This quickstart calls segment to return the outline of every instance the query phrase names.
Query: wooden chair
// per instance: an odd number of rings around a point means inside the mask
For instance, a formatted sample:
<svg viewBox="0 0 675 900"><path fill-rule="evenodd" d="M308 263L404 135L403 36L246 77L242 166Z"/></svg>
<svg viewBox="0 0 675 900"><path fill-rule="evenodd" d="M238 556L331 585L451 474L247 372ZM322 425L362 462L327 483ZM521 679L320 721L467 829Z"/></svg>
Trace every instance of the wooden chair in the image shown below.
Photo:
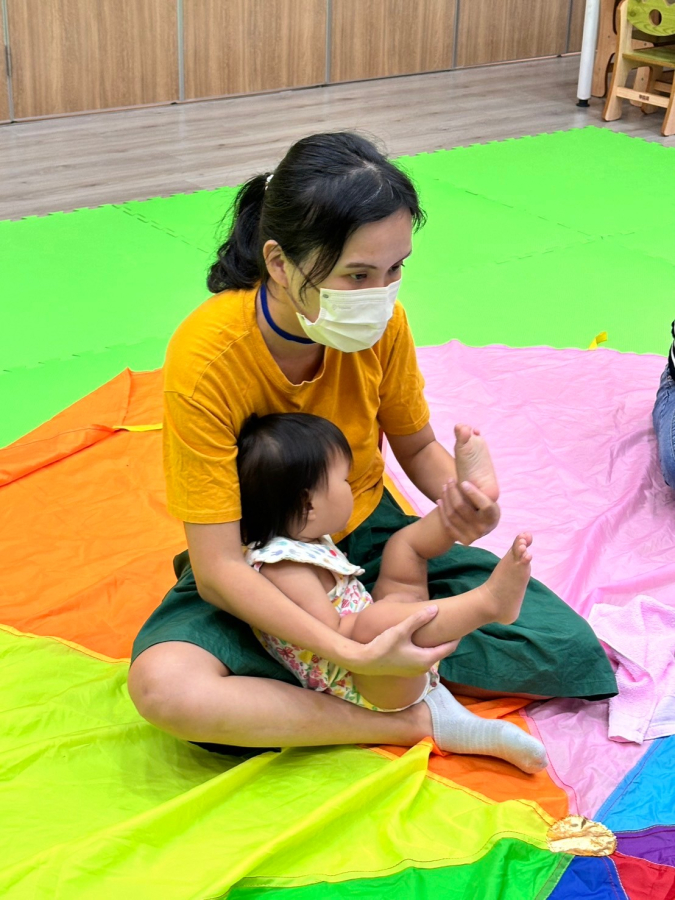
<svg viewBox="0 0 675 900"><path fill-rule="evenodd" d="M675 36L675 0L622 0L618 9L618 32L614 68L611 85L603 115L604 121L612 121L621 118L623 98L639 102L643 111L649 113L660 107L666 110L661 133L666 136L675 134L675 91L672 84L664 81L663 69L675 69L675 46L661 46L637 50L633 45L633 27L641 32L656 37ZM651 72L646 89L630 88L626 86L629 73L635 68L648 67Z"/></svg>
<svg viewBox="0 0 675 900"><path fill-rule="evenodd" d="M617 10L620 0L601 0L599 25L591 94L595 97L601 98L606 96L608 87L608 76L610 76L617 43ZM635 88L642 90L647 88L650 70L642 67L636 74ZM642 49L652 47L653 43L644 40L644 36L634 36L633 43L633 49ZM640 104L634 101L634 106Z"/></svg>

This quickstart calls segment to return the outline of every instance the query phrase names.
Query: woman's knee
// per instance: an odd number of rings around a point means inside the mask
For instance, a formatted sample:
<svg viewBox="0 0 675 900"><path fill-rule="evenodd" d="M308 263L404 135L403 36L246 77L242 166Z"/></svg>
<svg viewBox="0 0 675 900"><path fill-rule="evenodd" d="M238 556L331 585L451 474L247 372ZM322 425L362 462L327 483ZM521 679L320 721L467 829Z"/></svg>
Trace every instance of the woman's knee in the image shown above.
<svg viewBox="0 0 675 900"><path fill-rule="evenodd" d="M213 690L213 682L230 674L228 668L205 650L179 641L154 645L139 655L130 668L128 679L128 688L130 697L139 714L149 722L164 731L186 740L199 740L198 711L206 691Z"/></svg>

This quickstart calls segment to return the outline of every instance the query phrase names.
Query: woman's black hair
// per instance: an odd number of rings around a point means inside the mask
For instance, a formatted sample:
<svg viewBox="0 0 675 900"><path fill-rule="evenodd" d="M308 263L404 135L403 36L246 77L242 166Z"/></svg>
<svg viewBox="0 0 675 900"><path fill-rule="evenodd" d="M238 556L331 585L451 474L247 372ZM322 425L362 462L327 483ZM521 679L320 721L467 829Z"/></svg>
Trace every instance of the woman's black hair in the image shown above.
<svg viewBox="0 0 675 900"><path fill-rule="evenodd" d="M366 138L350 132L314 134L300 140L291 147L270 178L270 173L254 176L239 189L232 208L232 221L227 239L218 251L217 260L211 267L207 282L210 292L250 289L268 277L262 250L268 240L277 241L288 260L303 271L305 279L300 296L309 284L318 285L334 268L349 237L362 225L381 220L403 209L410 211L415 229L424 224L425 218L416 190L409 176L391 162ZM317 256L307 273L302 266L314 252Z"/></svg>
<svg viewBox="0 0 675 900"><path fill-rule="evenodd" d="M306 522L306 503L310 494L327 483L329 465L337 457L342 456L351 463L352 451L342 431L326 419L313 415L300 413L253 415L246 421L238 438L238 467L242 505L241 534L243 543L261 547L277 536L290 537L289 530Z"/></svg>

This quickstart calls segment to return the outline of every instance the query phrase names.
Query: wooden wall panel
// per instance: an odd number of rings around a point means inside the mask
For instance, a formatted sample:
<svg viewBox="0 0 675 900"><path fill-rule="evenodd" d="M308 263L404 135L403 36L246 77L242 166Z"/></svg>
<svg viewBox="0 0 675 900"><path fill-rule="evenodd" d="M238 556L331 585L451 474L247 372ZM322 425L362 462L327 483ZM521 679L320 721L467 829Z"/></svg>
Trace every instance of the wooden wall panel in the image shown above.
<svg viewBox="0 0 675 900"><path fill-rule="evenodd" d="M331 81L335 82L450 69L452 65L456 8L456 0L332 0Z"/></svg>
<svg viewBox="0 0 675 900"><path fill-rule="evenodd" d="M178 99L177 12L176 0L7 0L13 71L13 92L16 118L21 118L165 102Z"/></svg>
<svg viewBox="0 0 675 900"><path fill-rule="evenodd" d="M184 0L185 68L185 94L187 99L257 92L325 83L326 70L326 47L327 7L326 0Z"/></svg>
<svg viewBox="0 0 675 900"><path fill-rule="evenodd" d="M581 49L585 11L585 0L572 0L572 12L570 32L569 37L568 52L579 52Z"/></svg>
<svg viewBox="0 0 675 900"><path fill-rule="evenodd" d="M8 80L6 68L5 45L2 15L0 10L0 122L9 121L10 116L9 111Z"/></svg>
<svg viewBox="0 0 675 900"><path fill-rule="evenodd" d="M469 66L516 59L523 59L561 54L566 51L569 10L569 0L467 0L460 2L457 66Z"/></svg>

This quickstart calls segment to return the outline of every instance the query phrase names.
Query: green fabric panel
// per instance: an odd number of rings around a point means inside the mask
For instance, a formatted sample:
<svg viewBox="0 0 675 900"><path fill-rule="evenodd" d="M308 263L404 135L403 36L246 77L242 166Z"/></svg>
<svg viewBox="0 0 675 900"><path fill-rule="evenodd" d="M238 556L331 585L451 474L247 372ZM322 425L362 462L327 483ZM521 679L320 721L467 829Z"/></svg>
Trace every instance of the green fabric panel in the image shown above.
<svg viewBox="0 0 675 900"><path fill-rule="evenodd" d="M298 884L319 880L342 880L368 873L400 871L412 864L423 867L470 863L482 857L500 837L514 837L540 848L546 848L545 836L552 820L535 804L513 801L495 804L468 790L427 778L427 748L418 745L382 769L342 790L335 780L332 796L319 806L319 795L315 794L311 804L285 805L290 818L297 807L294 838L272 853L268 846L266 857L258 862L254 870L246 873L250 877L295 879ZM296 751L290 755L288 763L309 753L316 761L317 751ZM249 792L247 813L255 815L254 792ZM341 750L331 750L327 765L332 769Z"/></svg>
<svg viewBox="0 0 675 900"><path fill-rule="evenodd" d="M3 686L0 743L3 777L0 786L0 895L5 900L112 898L142 896L144 900L180 900L221 895L243 878L284 879L299 884L396 873L405 869L467 864L482 858L500 838L512 837L543 850L550 819L534 804L512 801L495 805L469 791L426 778L428 745L420 745L394 761L355 747L292 750L265 754L240 763L170 738L141 720L130 703L125 685L126 665L95 659L50 639L18 635L2 630L0 634L0 682Z"/></svg>
<svg viewBox="0 0 675 900"><path fill-rule="evenodd" d="M172 738L144 722L133 708L126 689L127 665L92 658L53 640L13 634L0 629L0 757L2 761L0 787L0 894L3 898L78 897L56 886L59 867L77 864L78 848L108 835L111 845L126 823L140 819L152 811L180 803L180 798L232 768L239 760L215 755Z"/></svg>
<svg viewBox="0 0 675 900"><path fill-rule="evenodd" d="M430 869L408 868L391 876L371 878L360 878L330 883L324 881L301 888L249 886L244 882L232 889L226 896L228 900L362 900L383 900L387 898L404 898L410 900L492 900L546 900L564 873L572 857L551 854L513 839L499 840L490 852L473 864Z"/></svg>

